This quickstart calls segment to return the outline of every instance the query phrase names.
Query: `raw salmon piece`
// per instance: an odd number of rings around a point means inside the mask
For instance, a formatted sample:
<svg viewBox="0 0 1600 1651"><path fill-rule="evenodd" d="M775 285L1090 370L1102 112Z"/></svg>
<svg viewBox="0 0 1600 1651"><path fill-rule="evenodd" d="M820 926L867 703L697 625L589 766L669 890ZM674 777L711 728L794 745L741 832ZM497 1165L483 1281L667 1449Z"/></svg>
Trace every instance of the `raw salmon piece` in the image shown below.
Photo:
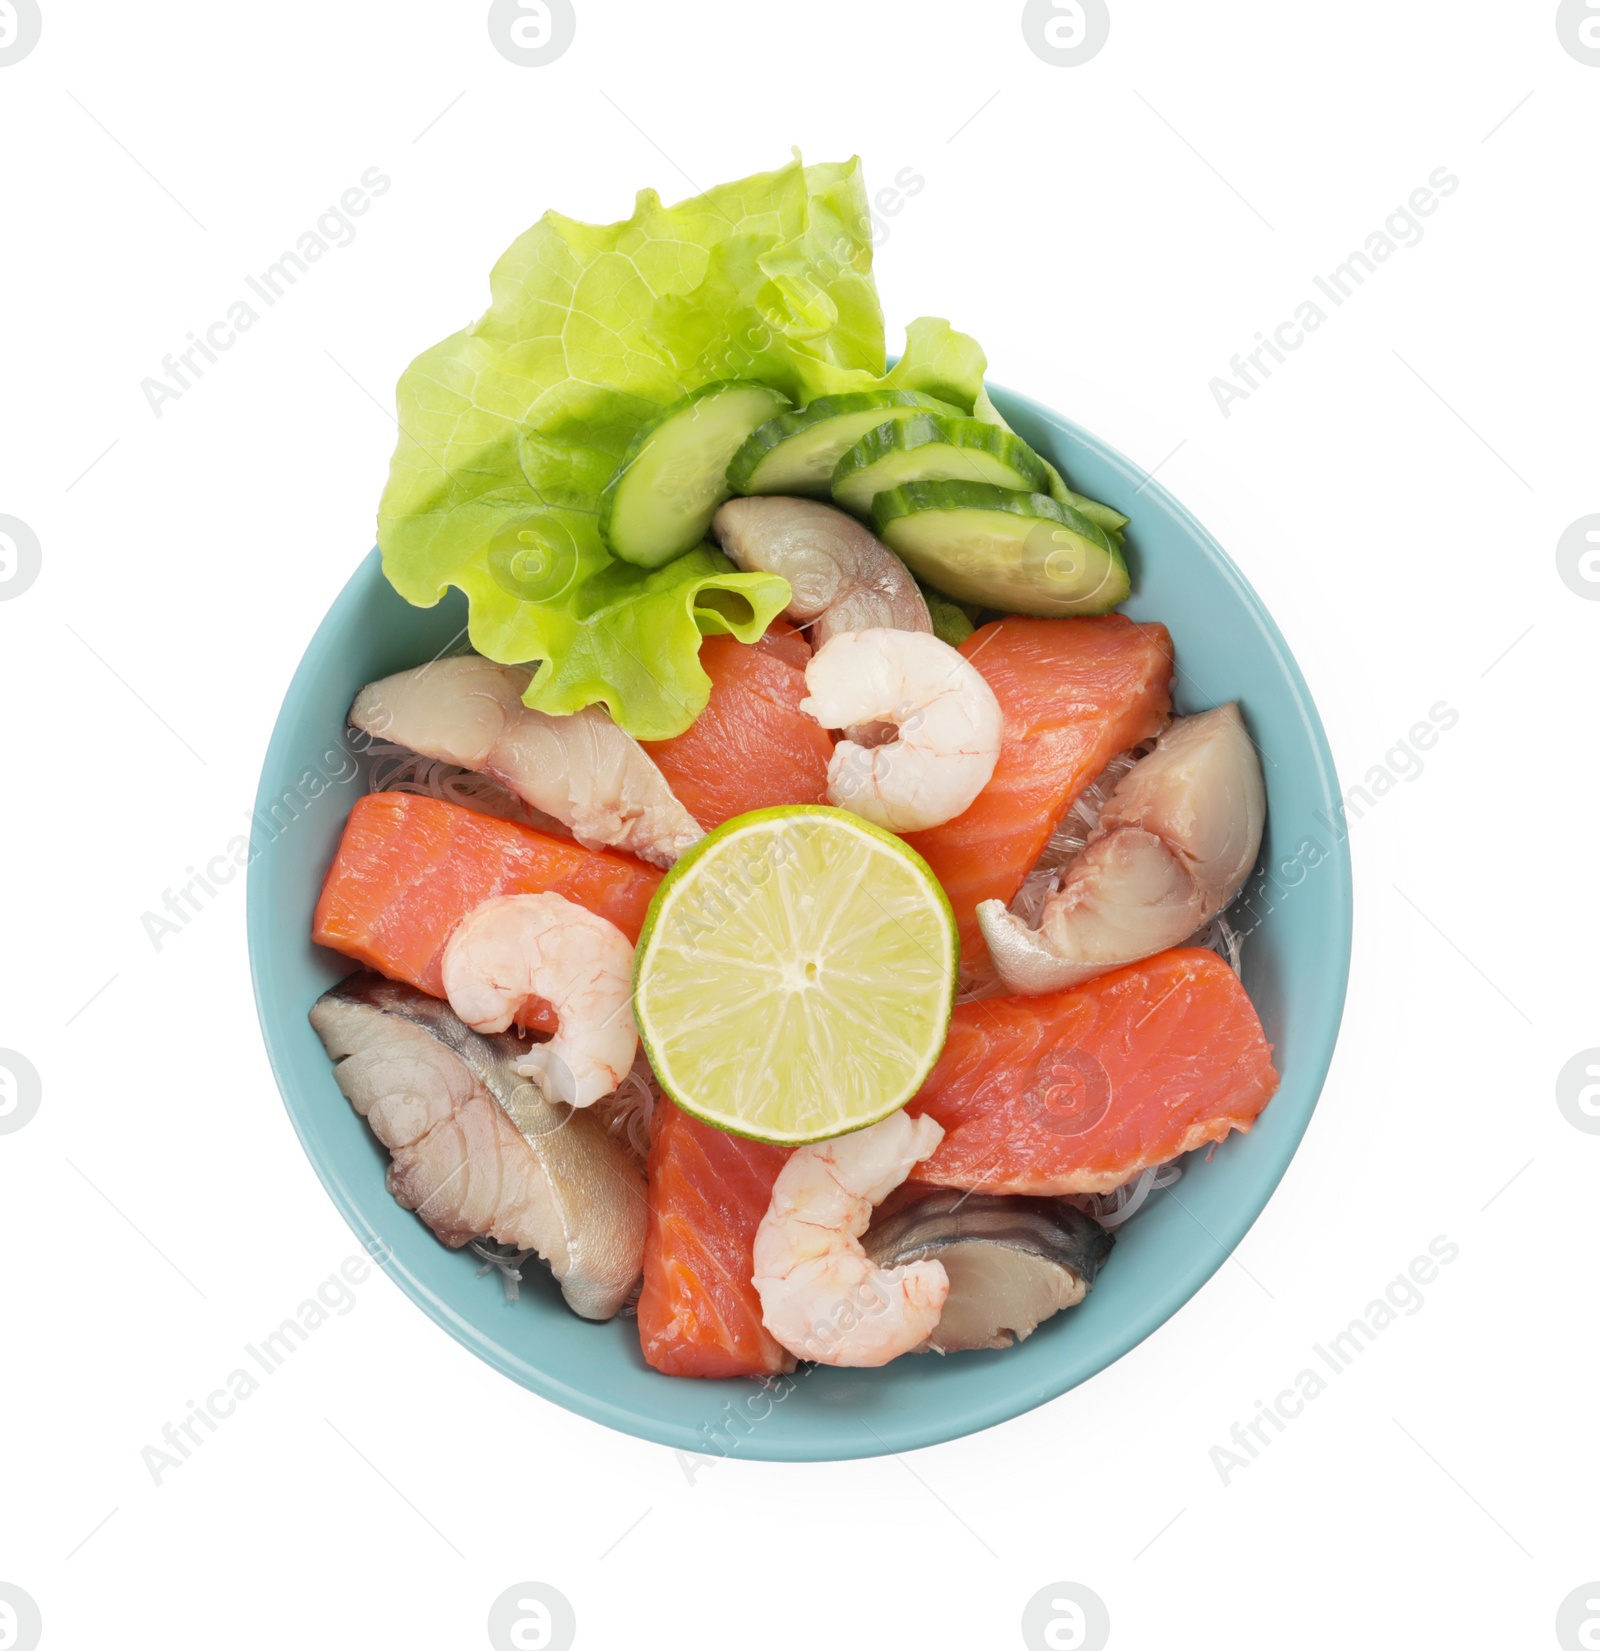
<svg viewBox="0 0 1600 1651"><path fill-rule="evenodd" d="M444 999L441 964L444 947L459 921L484 900L504 894L557 892L609 920L635 942L662 873L627 856L554 838L531 828L423 796L395 792L365 795L354 804L316 908L311 938L386 975ZM555 1031L555 1020L548 1008L540 1004L522 1017L525 1029Z"/></svg>
<svg viewBox="0 0 1600 1651"><path fill-rule="evenodd" d="M1001 752L992 778L967 811L942 825L905 838L929 863L950 899L960 929L965 959L987 961L974 912L985 898L1010 902L1076 796L1113 756L1159 733L1170 713L1173 649L1166 627L1113 617L1053 620L1011 617L985 625L959 647L993 689L1004 716Z"/></svg>
<svg viewBox="0 0 1600 1651"><path fill-rule="evenodd" d="M760 1376L791 1371L796 1361L763 1328L761 1303L752 1282L754 1234L770 1203L773 1184L790 1153L786 1149L751 1141L699 1122L663 1097L656 1112L648 1166L649 1188L643 1283L637 1310L642 1351L648 1364L669 1375L700 1377Z"/></svg>
<svg viewBox="0 0 1600 1651"><path fill-rule="evenodd" d="M1001 1194L1054 1195L1111 1190L1158 1164L1237 1129L1245 1133L1278 1088L1279 1078L1254 1008L1234 972L1212 951L1173 949L1060 994L988 999L957 1006L943 1056L909 1109L935 1117L947 1133L939 1148L916 1171L922 1181Z"/></svg>
<svg viewBox="0 0 1600 1651"><path fill-rule="evenodd" d="M769 806L826 802L827 769L834 745L829 734L798 706L807 693L804 674L811 650L797 631L779 620L752 646L726 635L707 637L700 649L700 663L713 681L708 705L686 731L670 740L643 743L679 800L708 832L738 814Z"/></svg>

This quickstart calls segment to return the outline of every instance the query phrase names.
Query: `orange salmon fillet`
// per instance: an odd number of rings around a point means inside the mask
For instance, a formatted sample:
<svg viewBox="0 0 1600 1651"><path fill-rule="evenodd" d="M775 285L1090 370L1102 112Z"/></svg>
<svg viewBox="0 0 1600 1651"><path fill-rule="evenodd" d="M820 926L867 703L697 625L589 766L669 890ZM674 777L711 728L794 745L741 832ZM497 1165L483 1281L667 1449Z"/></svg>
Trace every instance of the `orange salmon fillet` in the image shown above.
<svg viewBox="0 0 1600 1651"><path fill-rule="evenodd" d="M663 1097L655 1116L648 1168L649 1187L643 1282L636 1313L645 1361L664 1374L689 1377L755 1377L792 1371L796 1361L763 1327L761 1303L752 1283L754 1238L789 1150L751 1141L699 1122Z"/></svg>
<svg viewBox="0 0 1600 1651"><path fill-rule="evenodd" d="M1051 996L986 999L957 1006L943 1056L908 1110L934 1117L947 1132L936 1153L916 1167L919 1180L999 1194L1054 1195L1111 1190L1151 1167L1236 1130L1247 1132L1280 1083L1257 1014L1235 973L1212 951L1180 947Z"/></svg>
<svg viewBox="0 0 1600 1651"><path fill-rule="evenodd" d="M816 721L797 707L806 693L804 670L812 652L801 634L779 620L755 645L744 645L731 636L712 636L703 641L698 658L713 682L709 702L690 728L670 740L641 742L689 813L708 831L739 814L763 807L826 802L827 769L834 742Z"/></svg>
<svg viewBox="0 0 1600 1651"><path fill-rule="evenodd" d="M663 874L630 857L554 838L531 828L423 796L393 792L364 795L354 805L316 907L311 938L392 978L444 998L440 960L457 923L481 901L505 894L557 892L612 922L636 943L649 902ZM555 1020L542 1003L523 1015L525 1029L555 1031Z"/></svg>
<svg viewBox="0 0 1600 1651"><path fill-rule="evenodd" d="M993 689L1004 717L1001 753L990 781L966 812L938 827L907 835L906 840L927 860L951 901L960 930L965 959L987 961L975 915L979 902L993 897L1009 903L1077 795L1114 755L1158 733L1170 715L1173 650L1167 628L1115 616L1087 619L1007 618L981 627L959 647Z"/></svg>

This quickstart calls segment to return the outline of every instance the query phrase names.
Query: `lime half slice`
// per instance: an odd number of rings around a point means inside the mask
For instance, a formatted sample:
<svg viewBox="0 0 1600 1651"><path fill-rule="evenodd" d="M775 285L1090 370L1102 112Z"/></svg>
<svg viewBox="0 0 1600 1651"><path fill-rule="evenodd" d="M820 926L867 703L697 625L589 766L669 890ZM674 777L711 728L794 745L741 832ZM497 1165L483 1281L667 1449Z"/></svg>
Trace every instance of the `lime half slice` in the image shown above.
<svg viewBox="0 0 1600 1651"><path fill-rule="evenodd" d="M661 1087L677 1104L706 1122L762 1141L788 1145L820 1140L870 1125L900 1108L920 1087L944 1045L955 991L959 944L951 906L927 864L901 840L851 814L828 807L782 807L737 816L696 844L674 867L655 894L636 953L634 1009L641 1037Z"/></svg>

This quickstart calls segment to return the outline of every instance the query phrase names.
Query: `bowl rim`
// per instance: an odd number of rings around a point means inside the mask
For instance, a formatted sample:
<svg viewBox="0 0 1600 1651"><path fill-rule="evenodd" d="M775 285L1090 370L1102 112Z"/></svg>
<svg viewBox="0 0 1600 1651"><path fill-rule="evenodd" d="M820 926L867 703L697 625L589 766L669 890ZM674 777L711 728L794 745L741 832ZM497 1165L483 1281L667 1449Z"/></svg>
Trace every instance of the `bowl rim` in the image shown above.
<svg viewBox="0 0 1600 1651"><path fill-rule="evenodd" d="M741 1440L738 1454L749 1461L839 1461L879 1456L951 1442L1022 1415L1104 1373L1183 1308L1222 1266L1266 1209L1299 1148L1324 1089L1343 1019L1353 941L1353 887L1348 841L1338 836L1327 861L1336 918L1335 953L1322 957L1335 984L1296 1062L1309 1096L1303 1115L1275 1144L1253 1183L1251 1195L1217 1223L1212 1249L1189 1260L1103 1341L1097 1361L1088 1371L1059 1370L1031 1383L1001 1384L988 1402L966 1403L953 1414L902 1426L883 1416L881 1431L863 1423L861 1445L755 1433ZM284 766L292 744L285 714L317 659L381 561L377 547L359 562L316 628L285 690L264 755L253 811L247 889L246 938L257 1017L270 1068L299 1143L338 1212L407 1296L433 1321L501 1375L578 1415L653 1444L704 1454L707 1439L685 1422L645 1415L566 1381L512 1352L461 1315L444 1296L405 1269L387 1265L386 1244L362 1210L371 1188L356 1192L335 1163L316 1150L291 1097L297 1089L287 1049L275 1029L282 1008L274 1001L264 870L268 857L258 847L263 811L275 798L271 780ZM1200 547L1259 628L1291 693L1292 708L1309 738L1314 775L1325 817L1335 817L1341 807L1337 771L1315 701L1285 638L1255 590L1208 529L1154 477L1079 424L1026 396L986 379L986 389L1009 421L1019 415L1041 422L1090 449L1136 491L1154 493Z"/></svg>

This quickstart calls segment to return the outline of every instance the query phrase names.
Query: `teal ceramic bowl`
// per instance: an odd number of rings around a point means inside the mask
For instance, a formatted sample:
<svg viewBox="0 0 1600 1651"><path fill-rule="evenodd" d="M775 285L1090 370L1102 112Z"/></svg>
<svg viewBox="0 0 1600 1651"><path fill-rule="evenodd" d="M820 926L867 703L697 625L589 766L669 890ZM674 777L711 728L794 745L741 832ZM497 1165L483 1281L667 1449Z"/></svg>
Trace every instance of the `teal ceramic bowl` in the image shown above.
<svg viewBox="0 0 1600 1651"><path fill-rule="evenodd" d="M1346 988L1353 912L1348 856L1337 828L1337 778L1316 708L1286 643L1254 592L1209 534L1161 487L1088 433L1022 397L994 390L995 401L1023 437L1061 466L1076 488L1127 512L1135 595L1124 611L1169 625L1177 643L1179 709L1191 712L1237 698L1263 754L1270 809L1261 866L1250 886L1243 976L1275 1050L1283 1086L1252 1132L1189 1159L1179 1201L1160 1194L1118 1232L1116 1247L1087 1302L1046 1322L1030 1339L1004 1352L906 1357L879 1371L806 1368L773 1392L749 1382L668 1379L643 1363L632 1317L596 1325L573 1316L536 1262L527 1267L521 1300L507 1304L497 1275L479 1277L472 1253L446 1249L384 1190L387 1155L339 1092L306 1015L317 996L353 966L308 940L312 911L348 810L367 778L344 738L346 712L362 684L461 646L466 604L457 592L430 611L406 606L383 579L376 550L363 561L315 633L288 690L262 767L249 878L248 943L263 1037L292 1122L324 1186L360 1240L388 1247L390 1276L440 1326L513 1381L585 1417L668 1447L747 1458L809 1462L905 1451L962 1436L1024 1413L1102 1372L1180 1309L1227 1258L1267 1203L1304 1134L1332 1056Z"/></svg>

